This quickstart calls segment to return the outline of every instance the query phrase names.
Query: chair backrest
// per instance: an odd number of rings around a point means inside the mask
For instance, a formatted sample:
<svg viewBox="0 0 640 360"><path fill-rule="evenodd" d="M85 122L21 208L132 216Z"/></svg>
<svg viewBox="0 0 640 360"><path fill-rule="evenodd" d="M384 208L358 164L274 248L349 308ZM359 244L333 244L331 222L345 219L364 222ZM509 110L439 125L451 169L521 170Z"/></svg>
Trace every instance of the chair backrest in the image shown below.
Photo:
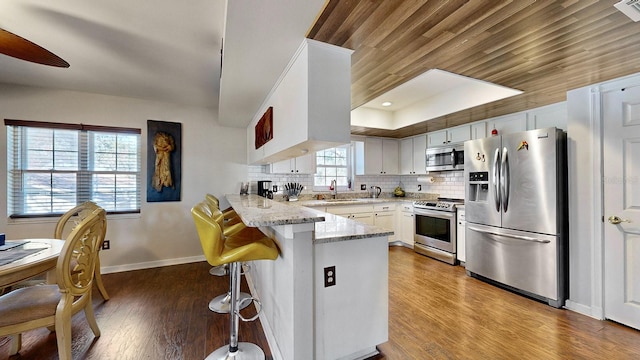
<svg viewBox="0 0 640 360"><path fill-rule="evenodd" d="M95 268L99 250L100 250L104 237L106 225L106 213L104 209L97 207L74 228L67 238L57 262L56 273L59 287L61 293L67 293L73 296L81 296L89 292L93 283Z"/></svg>
<svg viewBox="0 0 640 360"><path fill-rule="evenodd" d="M218 210L219 210L219 203L214 201L207 196L208 197L205 197L204 203L208 206L212 213Z"/></svg>
<svg viewBox="0 0 640 360"><path fill-rule="evenodd" d="M91 201L87 201L71 209L61 216L58 221L54 233L54 238L59 239L66 239L73 229L88 216L92 214L93 211L99 208L97 204ZM106 226L104 230L106 233Z"/></svg>
<svg viewBox="0 0 640 360"><path fill-rule="evenodd" d="M210 265L216 266L221 265L220 257L224 248L224 239L221 226L217 217L211 210L209 206L204 202L200 202L191 209L191 213L194 220L200 241L205 257Z"/></svg>
<svg viewBox="0 0 640 360"><path fill-rule="evenodd" d="M219 208L219 199L215 196L209 193L208 192L205 196L205 200L212 203L212 204L216 204L214 205Z"/></svg>

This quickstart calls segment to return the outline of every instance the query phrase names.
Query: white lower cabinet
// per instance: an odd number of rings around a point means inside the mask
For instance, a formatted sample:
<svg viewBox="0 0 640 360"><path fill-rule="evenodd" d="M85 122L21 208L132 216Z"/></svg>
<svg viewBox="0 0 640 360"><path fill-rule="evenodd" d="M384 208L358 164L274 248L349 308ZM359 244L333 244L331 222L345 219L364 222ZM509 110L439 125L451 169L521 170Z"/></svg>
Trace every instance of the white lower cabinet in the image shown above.
<svg viewBox="0 0 640 360"><path fill-rule="evenodd" d="M403 242L407 246L413 248L414 244L415 223L412 204L402 204L399 215L399 222L398 227L397 238Z"/></svg>
<svg viewBox="0 0 640 360"><path fill-rule="evenodd" d="M389 236L389 242L395 241L397 237L396 232L396 204L388 203L381 204L373 205L374 217L374 225L382 228L386 230L392 231L395 233Z"/></svg>
<svg viewBox="0 0 640 360"><path fill-rule="evenodd" d="M347 217L353 220L361 222L366 224L373 225L375 224L374 214L372 213L356 213L351 215Z"/></svg>
<svg viewBox="0 0 640 360"><path fill-rule="evenodd" d="M465 209L457 209L457 226L456 230L457 234L457 239L456 237L457 244L456 248L458 261L462 262L466 262L466 255L465 246L466 242L465 237L465 229L466 225L465 216Z"/></svg>
<svg viewBox="0 0 640 360"><path fill-rule="evenodd" d="M393 231L394 235L389 235L389 242L395 241L397 236L396 223L396 204L390 203L380 203L382 204L368 205L326 206L326 212L344 217L370 225L374 225L382 228L386 230Z"/></svg>

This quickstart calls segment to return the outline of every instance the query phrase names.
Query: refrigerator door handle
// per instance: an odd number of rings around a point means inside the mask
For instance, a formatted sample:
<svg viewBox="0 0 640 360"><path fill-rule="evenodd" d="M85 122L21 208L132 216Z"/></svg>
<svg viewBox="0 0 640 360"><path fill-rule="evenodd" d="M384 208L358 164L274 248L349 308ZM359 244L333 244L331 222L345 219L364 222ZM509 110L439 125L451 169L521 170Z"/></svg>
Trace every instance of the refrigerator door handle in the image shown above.
<svg viewBox="0 0 640 360"><path fill-rule="evenodd" d="M482 229L472 226L467 226L467 229L478 232L491 235L506 237L515 239L520 240L536 242L541 243L549 243L552 241L548 240L535 238L533 237L517 235L510 234L506 234L490 231Z"/></svg>
<svg viewBox="0 0 640 360"><path fill-rule="evenodd" d="M496 148L494 155L493 166L492 172L493 172L494 199L496 211L500 213L500 206L501 202L500 195L501 194L500 189L500 148Z"/></svg>
<svg viewBox="0 0 640 360"><path fill-rule="evenodd" d="M508 209L510 192L510 171L509 162L508 151L506 147L504 147L501 162L500 173L501 171L501 176L500 180L502 189L501 197L502 201L503 212L506 213Z"/></svg>

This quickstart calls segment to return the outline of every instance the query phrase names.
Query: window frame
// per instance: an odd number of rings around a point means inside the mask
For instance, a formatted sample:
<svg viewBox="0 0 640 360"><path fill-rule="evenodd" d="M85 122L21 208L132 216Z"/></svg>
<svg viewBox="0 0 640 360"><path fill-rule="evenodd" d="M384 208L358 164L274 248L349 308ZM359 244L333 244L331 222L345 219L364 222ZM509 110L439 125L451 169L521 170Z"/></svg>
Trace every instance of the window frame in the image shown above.
<svg viewBox="0 0 640 360"><path fill-rule="evenodd" d="M353 155L354 153L353 144L349 143L351 144L347 144L326 149L315 152L316 171L313 175L313 191L320 192L325 192L330 190L328 185L316 185L315 179L318 172L318 168L322 167L325 168L346 168L347 172L347 185L339 185L337 188L338 191L349 191L353 189L349 187L349 183L353 184L352 183L354 178L354 162ZM347 152L346 156L347 162L347 166L332 166L318 165L317 159L318 153L328 150L333 148L346 148Z"/></svg>
<svg viewBox="0 0 640 360"><path fill-rule="evenodd" d="M69 209L83 202L91 200L106 208L108 214L131 214L140 213L142 192L142 158L141 129L132 128L49 122L5 119L5 126L14 128L7 132L7 210L10 219L41 218L60 216L66 211L59 212L51 205L48 212L28 212L26 208L24 185L24 175L36 173L47 174L75 174L75 204L71 205ZM63 169L56 169L54 164L51 169L27 169L26 162L29 139L26 133L28 128L45 128L51 130L68 130L77 131L76 150L79 164L75 170ZM133 170L119 170L117 166L119 152L116 141L114 152L114 170L95 170L95 156L94 141L98 133L134 135L136 136L135 155ZM115 179L119 175L134 175L134 184L128 188L134 190L133 206L124 210L117 210L117 199L118 189L114 190L113 206L106 206L97 200L94 178L95 174L113 174ZM50 196L52 203L55 199L53 192L57 188L50 183ZM16 134L11 138L12 132L20 132ZM55 146L51 151L55 152ZM116 179L114 186L118 183Z"/></svg>

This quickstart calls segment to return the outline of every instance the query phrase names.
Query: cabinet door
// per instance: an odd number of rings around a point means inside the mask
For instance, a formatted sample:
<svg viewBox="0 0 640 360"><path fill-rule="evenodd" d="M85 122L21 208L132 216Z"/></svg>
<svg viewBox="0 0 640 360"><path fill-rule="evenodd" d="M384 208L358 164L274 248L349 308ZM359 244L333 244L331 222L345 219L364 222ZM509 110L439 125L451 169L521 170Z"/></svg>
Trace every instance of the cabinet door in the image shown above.
<svg viewBox="0 0 640 360"><path fill-rule="evenodd" d="M527 130L546 128L549 127L555 127L567 130L567 119L568 115L567 111L566 102L563 102L552 105L532 110L527 112L528 122Z"/></svg>
<svg viewBox="0 0 640 360"><path fill-rule="evenodd" d="M382 139L378 138L365 138L365 174L370 175L378 175L383 173L382 161L383 155L383 144Z"/></svg>
<svg viewBox="0 0 640 360"><path fill-rule="evenodd" d="M494 128L498 130L498 135L502 135L510 133L518 132L526 130L527 123L526 118L526 113L517 113L498 118L493 119L487 121L487 132L490 133Z"/></svg>
<svg viewBox="0 0 640 360"><path fill-rule="evenodd" d="M426 156L425 154L427 145L427 139L425 135L421 135L413 138L413 174L426 174Z"/></svg>
<svg viewBox="0 0 640 360"><path fill-rule="evenodd" d="M448 139L447 142L449 144L457 144L471 139L471 129L470 125L464 125L448 129L447 132Z"/></svg>
<svg viewBox="0 0 640 360"><path fill-rule="evenodd" d="M404 139L400 141L400 174L403 175L414 174L414 155L414 141L413 137L408 139Z"/></svg>
<svg viewBox="0 0 640 360"><path fill-rule="evenodd" d="M295 173L304 174L315 174L315 153L312 153L299 157L295 159Z"/></svg>
<svg viewBox="0 0 640 360"><path fill-rule="evenodd" d="M471 127L471 139L479 139L487 137L486 124L486 122L479 122L481 123L472 124Z"/></svg>
<svg viewBox="0 0 640 360"><path fill-rule="evenodd" d="M382 170L383 174L390 175L397 175L399 172L399 144L398 140L392 139L383 139L382 142L383 143L382 150L382 165L383 169Z"/></svg>
<svg viewBox="0 0 640 360"><path fill-rule="evenodd" d="M296 160L292 159L288 159L282 161L276 162L271 164L271 173L289 173L293 172L293 167L291 166L291 162Z"/></svg>
<svg viewBox="0 0 640 360"><path fill-rule="evenodd" d="M411 247L413 247L414 243L415 224L414 220L414 216L412 212L406 212L402 211L401 214L399 227L400 229L399 234L400 232L400 240Z"/></svg>
<svg viewBox="0 0 640 360"><path fill-rule="evenodd" d="M389 242L394 241L396 237L395 232L395 213L390 211L388 212L381 212L375 213L374 225L378 226L386 230L394 231L394 235L389 235Z"/></svg>
<svg viewBox="0 0 640 360"><path fill-rule="evenodd" d="M371 213L355 213L357 214L352 214L348 217L353 220L361 222L366 224L373 225L374 225L374 215Z"/></svg>
<svg viewBox="0 0 640 360"><path fill-rule="evenodd" d="M427 135L428 143L428 147L435 147L447 144L447 131L445 130L441 130L443 131L439 131L428 133Z"/></svg>

